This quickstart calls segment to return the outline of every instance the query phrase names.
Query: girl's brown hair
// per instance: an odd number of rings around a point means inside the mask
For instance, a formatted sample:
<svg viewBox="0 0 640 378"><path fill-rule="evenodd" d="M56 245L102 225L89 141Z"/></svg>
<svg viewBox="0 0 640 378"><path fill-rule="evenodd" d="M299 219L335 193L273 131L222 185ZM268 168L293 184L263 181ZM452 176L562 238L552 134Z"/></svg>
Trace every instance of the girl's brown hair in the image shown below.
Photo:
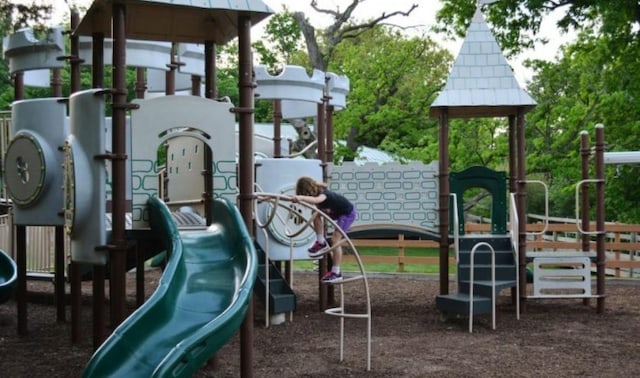
<svg viewBox="0 0 640 378"><path fill-rule="evenodd" d="M296 194L298 195L317 196L321 194L322 190L325 186L324 184L316 181L310 177L304 176L299 178L296 184Z"/></svg>

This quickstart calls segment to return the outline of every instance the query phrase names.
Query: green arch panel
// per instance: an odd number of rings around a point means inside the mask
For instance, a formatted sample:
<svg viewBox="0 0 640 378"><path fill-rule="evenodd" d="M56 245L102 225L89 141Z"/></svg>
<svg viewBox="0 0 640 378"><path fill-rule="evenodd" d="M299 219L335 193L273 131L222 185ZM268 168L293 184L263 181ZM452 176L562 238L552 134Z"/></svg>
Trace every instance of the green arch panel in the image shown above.
<svg viewBox="0 0 640 378"><path fill-rule="evenodd" d="M506 221L507 177L505 172L493 170L483 166L473 166L459 172L451 172L449 180L450 188L450 192L456 194L457 201L458 215L460 220L464 220L463 193L469 189L478 188L486 190L492 197L491 221L492 223L492 234L501 234L506 233ZM464 235L464 221L459 224L459 233ZM450 223L450 232L453 228L453 221L451 218Z"/></svg>

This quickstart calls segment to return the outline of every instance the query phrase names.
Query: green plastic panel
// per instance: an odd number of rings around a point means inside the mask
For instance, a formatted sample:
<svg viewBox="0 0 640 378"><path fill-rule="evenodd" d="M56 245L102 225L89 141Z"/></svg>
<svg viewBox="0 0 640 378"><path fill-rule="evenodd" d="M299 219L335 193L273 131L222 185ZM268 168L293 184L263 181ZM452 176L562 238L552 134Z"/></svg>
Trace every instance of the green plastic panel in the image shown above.
<svg viewBox="0 0 640 378"><path fill-rule="evenodd" d="M506 233L506 210L507 192L506 188L507 182L506 173L493 170L483 166L473 166L459 172L452 172L450 175L450 192L456 194L457 198L458 216L461 221L459 227L459 233L464 235L464 206L463 195L466 190L474 188L480 188L484 189L492 195L492 207L491 211L492 227L492 234L502 234ZM450 221L450 232L453 226L453 221ZM449 208L453 211L453 206Z"/></svg>

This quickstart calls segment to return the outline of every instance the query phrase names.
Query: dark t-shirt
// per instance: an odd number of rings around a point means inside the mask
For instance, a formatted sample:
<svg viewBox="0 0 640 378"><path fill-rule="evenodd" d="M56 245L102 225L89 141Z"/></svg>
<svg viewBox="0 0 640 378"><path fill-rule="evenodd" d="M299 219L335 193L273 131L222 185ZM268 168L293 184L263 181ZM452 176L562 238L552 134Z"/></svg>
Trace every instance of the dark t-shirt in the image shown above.
<svg viewBox="0 0 640 378"><path fill-rule="evenodd" d="M326 189L323 193L327 197L324 201L318 204L318 208L329 215L333 218L337 218L343 215L350 214L353 210L353 204L347 199L342 195L335 192Z"/></svg>

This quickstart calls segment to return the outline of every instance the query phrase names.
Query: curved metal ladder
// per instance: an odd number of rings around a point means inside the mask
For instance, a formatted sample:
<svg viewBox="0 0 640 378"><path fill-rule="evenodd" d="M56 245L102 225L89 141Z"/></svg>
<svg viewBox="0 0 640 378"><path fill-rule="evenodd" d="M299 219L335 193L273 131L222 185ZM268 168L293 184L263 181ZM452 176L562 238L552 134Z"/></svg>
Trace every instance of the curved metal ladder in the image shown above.
<svg viewBox="0 0 640 378"><path fill-rule="evenodd" d="M256 223L261 230L266 233L266 228L276 219L283 224L285 235L292 240L310 226L316 216L321 216L323 220L331 225L335 232L340 232L343 237L339 244L332 245L327 254L339 246L346 245L352 251L358 266L359 274L344 278L340 281L327 283L326 284L340 287L340 306L327 309L323 312L328 315L339 317L340 321L340 361L344 360L344 341L345 337L344 322L346 318L367 319L367 371L371 370L371 306L369 286L363 263L355 246L344 231L329 216L312 205L297 201L296 205L305 207L311 211L311 216L306 218L291 206L292 197L280 194L260 192L254 192L254 218ZM362 281L366 299L366 311L362 313L351 313L345 312L345 298L344 285ZM261 220L257 210L257 205L262 202L268 202L272 206L265 219ZM294 232L289 227L289 220L303 218L303 226L298 226L298 230ZM283 219L282 215L275 210L279 208L287 209L287 219ZM266 296L266 317L268 320L268 301L269 289L267 285ZM290 245L291 263L293 254L293 241ZM268 261L268 245L264 250ZM265 271L268 284L268 266ZM288 277L290 284L292 284L292 277Z"/></svg>

